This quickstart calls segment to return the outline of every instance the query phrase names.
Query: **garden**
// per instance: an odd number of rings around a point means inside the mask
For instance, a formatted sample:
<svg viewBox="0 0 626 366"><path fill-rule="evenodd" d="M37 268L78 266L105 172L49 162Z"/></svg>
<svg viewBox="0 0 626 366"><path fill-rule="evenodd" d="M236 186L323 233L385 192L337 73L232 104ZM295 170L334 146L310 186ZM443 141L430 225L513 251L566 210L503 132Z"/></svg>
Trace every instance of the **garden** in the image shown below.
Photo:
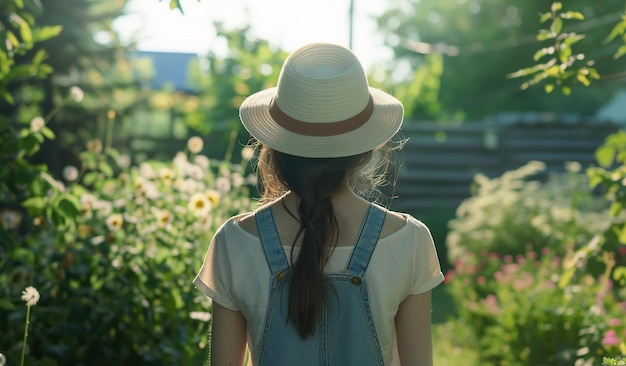
<svg viewBox="0 0 626 366"><path fill-rule="evenodd" d="M0 6L0 126L0 365L206 365L210 342L211 302L191 284L214 232L226 218L254 208L258 197L253 152L238 122L237 108L247 94L275 83L280 65L287 53L254 36L248 28L228 29L216 23L216 34L227 43L228 54L208 54L205 72L191 65L193 93L147 86L154 72L146 61L127 56L131 46L120 43L110 25L124 11L123 1L8 0ZM446 220L426 223L446 233L437 243L446 279L433 293L433 334L435 365L517 366L568 365L626 365L626 132L618 130L597 147L591 167L565 160L563 172L548 172L543 162L534 160L494 176L476 173L469 195ZM493 0L494 13L475 11L471 1L452 7L445 1L425 0L390 9L379 17L380 31L410 37L420 24L421 38L457 43L472 37L494 41L500 33L482 28L489 13L506 31L532 32L546 47L533 44L496 59L477 74L459 75L454 68L476 59L474 54L446 60L436 52L417 58L405 45L389 40L399 63L371 72L371 85L393 90L406 103L406 124L421 120L465 122L501 110L544 110L588 114L624 84L623 67L616 60L626 53L626 17L623 0L594 4L593 19L602 19L602 26L590 28L568 26L585 20L584 1L535 5L513 11L509 1ZM489 105L460 97L513 86L516 91L507 98L497 95ZM433 17L423 18L425 10L459 20L444 30L429 26ZM583 56L591 54L603 43L610 57L591 63ZM401 65L414 65L414 73L397 77ZM180 2L169 0L172 11L184 11ZM455 28L460 39L446 39ZM110 34L105 43L94 32ZM513 20L525 16L524 29ZM146 147L146 140L163 141Z"/></svg>

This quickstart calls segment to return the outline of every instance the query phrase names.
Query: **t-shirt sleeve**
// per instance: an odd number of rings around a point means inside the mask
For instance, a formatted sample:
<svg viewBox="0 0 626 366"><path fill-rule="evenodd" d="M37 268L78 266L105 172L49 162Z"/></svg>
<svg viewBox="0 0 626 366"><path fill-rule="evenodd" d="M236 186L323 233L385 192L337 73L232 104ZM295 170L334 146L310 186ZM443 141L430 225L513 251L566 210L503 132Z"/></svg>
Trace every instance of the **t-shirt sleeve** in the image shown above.
<svg viewBox="0 0 626 366"><path fill-rule="evenodd" d="M232 310L239 311L231 291L233 287L231 283L232 281L232 266L229 257L227 244L224 238L223 226L218 231L213 238L206 253L202 267L193 282L196 288L215 302L224 307Z"/></svg>
<svg viewBox="0 0 626 366"><path fill-rule="evenodd" d="M410 291L411 296L427 292L431 290L438 285L444 280L444 276L441 270L440 264L433 239L430 231L426 225L417 220L417 231L415 235L416 240L414 258L414 281Z"/></svg>

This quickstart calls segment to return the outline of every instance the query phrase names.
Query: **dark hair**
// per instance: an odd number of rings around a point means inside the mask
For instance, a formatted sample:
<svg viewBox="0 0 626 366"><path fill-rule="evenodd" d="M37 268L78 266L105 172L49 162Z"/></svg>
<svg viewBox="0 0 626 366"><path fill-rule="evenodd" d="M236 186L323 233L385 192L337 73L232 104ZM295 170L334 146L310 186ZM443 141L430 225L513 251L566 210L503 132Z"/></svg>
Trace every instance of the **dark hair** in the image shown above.
<svg viewBox="0 0 626 366"><path fill-rule="evenodd" d="M276 151L264 146L260 150L257 164L262 193L261 202L272 201L290 190L299 197L298 213L289 213L301 223L293 244L302 236L302 242L298 259L293 262L293 246L292 251L291 285L289 296L289 320L293 322L303 339L314 333L316 321L330 288L323 272L328 260L337 244L339 230L330 197L347 184L358 193L371 192L383 181L385 172L375 174L381 166L387 167L389 160L385 158L386 164L371 164L374 151L353 156L336 158L307 158L294 156Z"/></svg>

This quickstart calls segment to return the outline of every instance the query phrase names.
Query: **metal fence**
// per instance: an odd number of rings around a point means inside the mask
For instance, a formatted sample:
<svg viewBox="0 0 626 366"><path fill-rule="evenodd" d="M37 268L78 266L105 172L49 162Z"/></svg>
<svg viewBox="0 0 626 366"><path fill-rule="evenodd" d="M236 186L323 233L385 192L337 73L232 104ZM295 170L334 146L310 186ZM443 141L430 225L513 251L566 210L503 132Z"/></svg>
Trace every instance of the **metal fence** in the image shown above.
<svg viewBox="0 0 626 366"><path fill-rule="evenodd" d="M546 173L564 171L565 162L578 161L584 169L595 162L594 153L608 135L618 130L621 126L570 116L534 115L505 116L489 121L451 126L429 123L406 123L402 133L409 139L404 148L404 164L401 168L395 192L398 198L393 204L394 209L420 215L432 210L453 211L462 200L470 196L470 187L475 174L480 172L490 177L498 176L505 172L519 167L534 159L546 163Z"/></svg>

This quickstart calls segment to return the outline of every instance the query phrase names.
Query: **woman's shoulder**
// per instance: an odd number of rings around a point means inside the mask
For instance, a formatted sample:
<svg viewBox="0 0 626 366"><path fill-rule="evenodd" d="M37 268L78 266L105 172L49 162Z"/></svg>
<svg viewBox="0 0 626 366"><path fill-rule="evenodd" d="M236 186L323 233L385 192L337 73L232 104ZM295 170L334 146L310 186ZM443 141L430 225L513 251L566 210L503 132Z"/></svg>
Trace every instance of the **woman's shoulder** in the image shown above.
<svg viewBox="0 0 626 366"><path fill-rule="evenodd" d="M421 236L424 235L430 236L430 231L426 224L409 213L387 210L387 214L384 225L381 232L381 238L397 235L401 235L401 234L410 236L415 235Z"/></svg>

